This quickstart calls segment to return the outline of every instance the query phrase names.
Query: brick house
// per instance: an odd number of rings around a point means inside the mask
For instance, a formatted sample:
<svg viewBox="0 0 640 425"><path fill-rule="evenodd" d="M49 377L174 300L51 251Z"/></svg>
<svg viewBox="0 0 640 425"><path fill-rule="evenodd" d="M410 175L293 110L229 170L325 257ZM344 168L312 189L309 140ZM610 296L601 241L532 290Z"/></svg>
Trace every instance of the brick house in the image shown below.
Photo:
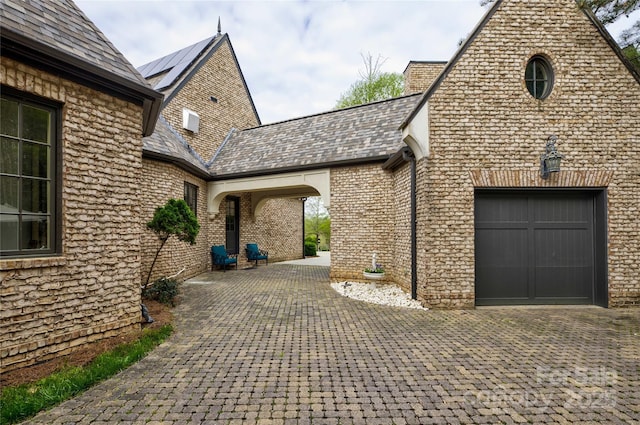
<svg viewBox="0 0 640 425"><path fill-rule="evenodd" d="M276 199L264 199L263 214L255 214L251 206L258 194L235 189L225 192L221 201L222 213L212 214L207 209L208 187L214 178L217 154L221 147L237 129L260 126L260 121L228 35L220 33L220 25L218 34L139 67L140 72L154 88L165 96L155 133L143 139L142 205L141 210L142 220L150 220L155 208L165 203L169 198L185 199L196 213L201 229L194 247L171 239L161 253L151 278L174 274L184 267L183 277L190 277L210 269L210 246L224 244L229 252L238 254L240 267L249 265L244 254L245 243L257 242L262 249L267 250L272 261L302 258L302 201L297 197L288 196ZM145 280L159 242L149 231L142 231L142 279Z"/></svg>
<svg viewBox="0 0 640 425"><path fill-rule="evenodd" d="M0 305L0 359L2 371L63 355L86 343L140 329L140 242L142 230L139 215L141 190L138 184L143 167L141 153L143 136L152 134L162 102L162 95L151 88L129 63L73 3L40 1L19 4L3 1L1 11L2 20L0 77L1 81L0 200Z"/></svg>
<svg viewBox="0 0 640 425"><path fill-rule="evenodd" d="M374 251L387 270L386 278L397 283L426 305L439 308L467 308L490 304L592 304L615 307L640 304L640 230L633 218L640 200L638 165L640 157L637 124L640 120L640 78L592 12L581 10L573 0L546 0L533 3L522 0L498 0L449 62L411 62L405 71L409 96L341 111L335 111L233 133L215 160L218 181L210 182L209 211L217 211L224 185L251 190L255 175L266 181L283 175L281 186L315 187L330 207L332 222L332 279L360 279ZM540 162L552 134L563 160L560 171L541 177ZM314 184L305 183L304 172L316 169ZM301 179L289 183L284 180L298 173ZM414 92L424 92L418 100L409 94ZM412 110L402 118L402 108ZM376 107L385 111L378 117Z"/></svg>
<svg viewBox="0 0 640 425"><path fill-rule="evenodd" d="M430 307L467 308L487 304L546 304L551 303L594 304L611 307L640 305L640 228L636 217L640 203L640 107L640 76L623 56L613 39L590 11L580 10L573 0L503 0L495 4L429 88L401 128L416 157L417 285L418 298ZM540 156L550 135L558 136L557 150L565 156L560 171L545 179L540 176Z"/></svg>
<svg viewBox="0 0 640 425"><path fill-rule="evenodd" d="M207 199L214 155L233 129L259 126L260 122L228 36L220 33L136 70L71 1L55 2L32 0L24 4L7 3L2 9L2 204L0 273L2 302L1 371L6 371L67 354L83 344L140 329L140 281L145 282L158 242L145 226L156 208L170 198L185 198L195 211L202 227L195 246L170 241L163 250L150 279L184 270L181 277L190 277L211 268L209 249L212 244L226 244L230 251L239 252L240 265L244 265L243 245L255 241L276 261L302 257L302 202L299 197L273 197L273 191L260 197L260 216L253 213L251 192L225 191L222 214L208 214ZM27 128L27 119L33 120L34 129Z"/></svg>
<svg viewBox="0 0 640 425"><path fill-rule="evenodd" d="M636 217L640 203L640 142L638 137L640 78L595 16L578 8L574 0L497 0L450 62L411 62L405 71L407 96L261 126L228 35L220 33L135 70L72 3L31 0L28 8L2 8L2 185L15 178L48 182L48 189L26 191L40 199L9 200L10 190L2 186L2 226L18 216L14 246L2 231L2 295L1 350L3 371L61 355L82 344L139 327L139 282L145 279L157 242L143 225L168 198L185 198L195 210L202 227L196 246L175 243L165 248L152 278L185 269L183 277L193 276L210 268L209 247L216 243L241 252L245 243L258 242L276 260L302 257L302 198L321 195L332 216L332 280L359 280L374 251L387 270L386 279L398 284L430 308L468 308L488 304L592 304L615 307L640 305L640 229ZM5 132L5 110L36 111L47 138ZM51 168L26 164L16 171L5 158L5 143L34 150ZM560 171L541 177L540 159L552 134L563 157Z"/></svg>

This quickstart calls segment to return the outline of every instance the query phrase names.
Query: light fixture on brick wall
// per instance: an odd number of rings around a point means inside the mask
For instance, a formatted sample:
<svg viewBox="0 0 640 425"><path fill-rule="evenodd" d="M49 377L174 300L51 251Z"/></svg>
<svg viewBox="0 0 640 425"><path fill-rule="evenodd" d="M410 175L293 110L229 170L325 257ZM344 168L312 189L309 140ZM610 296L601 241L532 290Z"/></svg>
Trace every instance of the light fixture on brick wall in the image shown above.
<svg viewBox="0 0 640 425"><path fill-rule="evenodd" d="M550 176L550 173L559 172L560 170L561 159L565 156L557 152L556 143L558 138L555 134L548 137L546 144L546 152L540 156L540 172L541 178L546 179Z"/></svg>

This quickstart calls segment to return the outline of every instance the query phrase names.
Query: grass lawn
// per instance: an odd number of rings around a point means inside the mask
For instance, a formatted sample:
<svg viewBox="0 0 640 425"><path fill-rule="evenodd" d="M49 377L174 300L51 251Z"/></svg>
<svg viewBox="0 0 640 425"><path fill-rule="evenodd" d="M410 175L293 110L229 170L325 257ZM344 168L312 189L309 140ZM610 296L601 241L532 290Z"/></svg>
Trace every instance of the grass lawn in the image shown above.
<svg viewBox="0 0 640 425"><path fill-rule="evenodd" d="M45 409L51 408L63 401L73 397L94 385L112 376L138 361L172 334L172 327L169 319L163 323L154 323L155 326L144 329L137 339L118 345L103 352L95 352L96 348L88 348L92 360L88 361L73 358L62 366L56 363L44 368L32 367L13 374L7 378L3 378L3 383L0 395L0 424L12 424L26 419ZM44 374L48 374L36 380L32 379Z"/></svg>

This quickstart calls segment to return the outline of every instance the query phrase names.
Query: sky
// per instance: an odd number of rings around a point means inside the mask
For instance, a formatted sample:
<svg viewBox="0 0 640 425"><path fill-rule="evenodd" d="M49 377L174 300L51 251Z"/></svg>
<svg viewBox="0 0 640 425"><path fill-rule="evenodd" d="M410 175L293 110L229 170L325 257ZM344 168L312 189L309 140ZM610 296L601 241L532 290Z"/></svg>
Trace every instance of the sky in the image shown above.
<svg viewBox="0 0 640 425"><path fill-rule="evenodd" d="M74 1L131 63L137 67L216 34L219 18L223 32L228 34L257 110L263 124L319 113L333 109L338 99L359 77L359 72L364 71L363 54L385 59L381 71L402 73L410 60L449 60L458 48L459 42L473 30L487 11L478 0L346 1L309 0L305 1L262 0L258 1L161 0L76 0ZM629 23L619 22L609 29L614 37Z"/></svg>

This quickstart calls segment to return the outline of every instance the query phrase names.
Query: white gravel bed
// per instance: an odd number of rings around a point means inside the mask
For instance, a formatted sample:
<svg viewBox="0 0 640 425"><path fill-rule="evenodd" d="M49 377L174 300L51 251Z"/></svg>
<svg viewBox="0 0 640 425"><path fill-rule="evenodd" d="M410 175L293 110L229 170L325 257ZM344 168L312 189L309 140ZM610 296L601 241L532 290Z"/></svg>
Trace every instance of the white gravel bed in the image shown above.
<svg viewBox="0 0 640 425"><path fill-rule="evenodd" d="M335 282L331 284L333 289L342 295L354 299L371 303L424 310L429 310L423 306L416 300L412 300L410 295L401 290L398 286L391 284L361 283L357 282Z"/></svg>

